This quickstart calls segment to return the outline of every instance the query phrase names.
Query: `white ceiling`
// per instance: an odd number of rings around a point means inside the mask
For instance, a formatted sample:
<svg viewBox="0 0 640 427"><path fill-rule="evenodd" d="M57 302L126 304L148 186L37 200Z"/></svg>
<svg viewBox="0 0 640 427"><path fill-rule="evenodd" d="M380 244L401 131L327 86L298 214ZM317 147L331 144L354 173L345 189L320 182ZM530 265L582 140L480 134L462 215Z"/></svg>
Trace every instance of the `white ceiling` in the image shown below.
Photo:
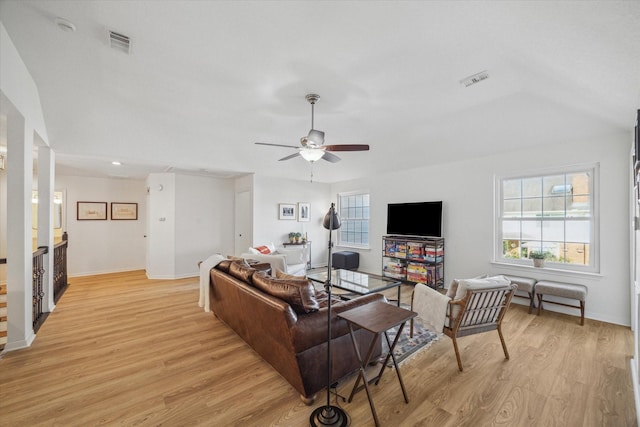
<svg viewBox="0 0 640 427"><path fill-rule="evenodd" d="M277 162L293 149L257 146L256 141L295 145L310 129L310 107L303 95L316 92L322 96L315 109L315 127L326 132L327 144L370 144L370 152L338 153L343 161L333 164L319 160L314 166L314 181L337 182L393 169L448 162L540 144L547 145L631 131L640 102L640 1L490 1L408 1L67 1L4 1L0 3L0 17L38 87L50 142L57 154L57 170L64 174L117 176L141 178L150 172L170 170L226 176L249 172L308 180L310 165L300 158ZM108 48L106 29L116 30L132 38L131 55ZM459 80L487 69L490 78L465 89ZM60 31L53 20L63 17L77 25L74 33ZM124 166L112 167L111 160L120 160Z"/></svg>

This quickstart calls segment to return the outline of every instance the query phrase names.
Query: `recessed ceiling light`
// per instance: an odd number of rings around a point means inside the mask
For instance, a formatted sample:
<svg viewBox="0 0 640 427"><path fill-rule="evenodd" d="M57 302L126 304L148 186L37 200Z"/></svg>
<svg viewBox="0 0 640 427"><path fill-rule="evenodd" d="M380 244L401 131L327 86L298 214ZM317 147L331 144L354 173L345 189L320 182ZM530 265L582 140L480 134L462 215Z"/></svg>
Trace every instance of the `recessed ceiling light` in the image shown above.
<svg viewBox="0 0 640 427"><path fill-rule="evenodd" d="M114 165L118 166L122 165L121 162L117 161L112 161L112 165Z"/></svg>
<svg viewBox="0 0 640 427"><path fill-rule="evenodd" d="M66 32L75 32L76 28L76 26L70 21L66 19L59 17L58 16L55 20L56 25L62 30Z"/></svg>

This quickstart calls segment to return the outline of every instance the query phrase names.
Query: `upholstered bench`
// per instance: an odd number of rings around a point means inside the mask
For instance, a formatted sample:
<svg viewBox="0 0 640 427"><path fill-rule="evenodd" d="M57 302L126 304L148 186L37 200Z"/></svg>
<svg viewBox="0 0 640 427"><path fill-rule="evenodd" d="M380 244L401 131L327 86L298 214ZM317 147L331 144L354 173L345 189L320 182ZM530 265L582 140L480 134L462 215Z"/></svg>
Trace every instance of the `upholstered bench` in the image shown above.
<svg viewBox="0 0 640 427"><path fill-rule="evenodd" d="M535 295L534 290L537 282L536 279L516 276L504 275L509 279L512 284L516 284L518 286L517 291L523 291L527 293L529 297L521 296L521 297L530 299L529 308L529 314L532 314L532 309L536 307L535 304ZM515 296L520 296L519 294Z"/></svg>
<svg viewBox="0 0 640 427"><path fill-rule="evenodd" d="M535 293L538 299L538 305L537 314L538 316L543 308L543 302L551 303L574 308L579 308L581 312L581 320L580 324L584 326L584 318L585 302L588 291L587 287L583 285L565 283L549 281L538 281L535 286ZM580 304L579 306L553 301L543 299L544 295L578 300Z"/></svg>

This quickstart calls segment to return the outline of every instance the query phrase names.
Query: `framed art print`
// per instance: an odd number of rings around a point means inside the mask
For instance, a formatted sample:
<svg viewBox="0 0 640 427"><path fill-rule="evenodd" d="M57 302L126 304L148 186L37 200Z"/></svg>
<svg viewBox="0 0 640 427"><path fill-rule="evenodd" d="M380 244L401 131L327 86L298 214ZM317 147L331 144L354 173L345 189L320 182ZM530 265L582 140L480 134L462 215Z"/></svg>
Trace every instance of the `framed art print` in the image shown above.
<svg viewBox="0 0 640 427"><path fill-rule="evenodd" d="M279 219L282 220L295 220L296 218L296 205L294 204L285 204L281 203L280 205L279 203Z"/></svg>
<svg viewBox="0 0 640 427"><path fill-rule="evenodd" d="M107 202L92 202L78 201L77 204L77 220L107 220Z"/></svg>
<svg viewBox="0 0 640 427"><path fill-rule="evenodd" d="M298 221L301 222L309 222L310 220L310 203L298 203Z"/></svg>
<svg viewBox="0 0 640 427"><path fill-rule="evenodd" d="M138 203L129 203L111 202L111 220L138 220Z"/></svg>

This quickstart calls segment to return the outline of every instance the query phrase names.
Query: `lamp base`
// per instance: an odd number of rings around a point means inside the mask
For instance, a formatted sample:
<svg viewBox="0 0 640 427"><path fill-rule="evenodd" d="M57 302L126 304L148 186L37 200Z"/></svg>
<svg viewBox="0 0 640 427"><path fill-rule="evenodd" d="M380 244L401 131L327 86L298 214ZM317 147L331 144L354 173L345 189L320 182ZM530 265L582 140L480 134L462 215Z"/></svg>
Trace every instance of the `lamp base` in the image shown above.
<svg viewBox="0 0 640 427"><path fill-rule="evenodd" d="M310 427L328 426L345 427L348 425L348 419L346 413L341 408L334 406L322 406L313 411L310 418Z"/></svg>

